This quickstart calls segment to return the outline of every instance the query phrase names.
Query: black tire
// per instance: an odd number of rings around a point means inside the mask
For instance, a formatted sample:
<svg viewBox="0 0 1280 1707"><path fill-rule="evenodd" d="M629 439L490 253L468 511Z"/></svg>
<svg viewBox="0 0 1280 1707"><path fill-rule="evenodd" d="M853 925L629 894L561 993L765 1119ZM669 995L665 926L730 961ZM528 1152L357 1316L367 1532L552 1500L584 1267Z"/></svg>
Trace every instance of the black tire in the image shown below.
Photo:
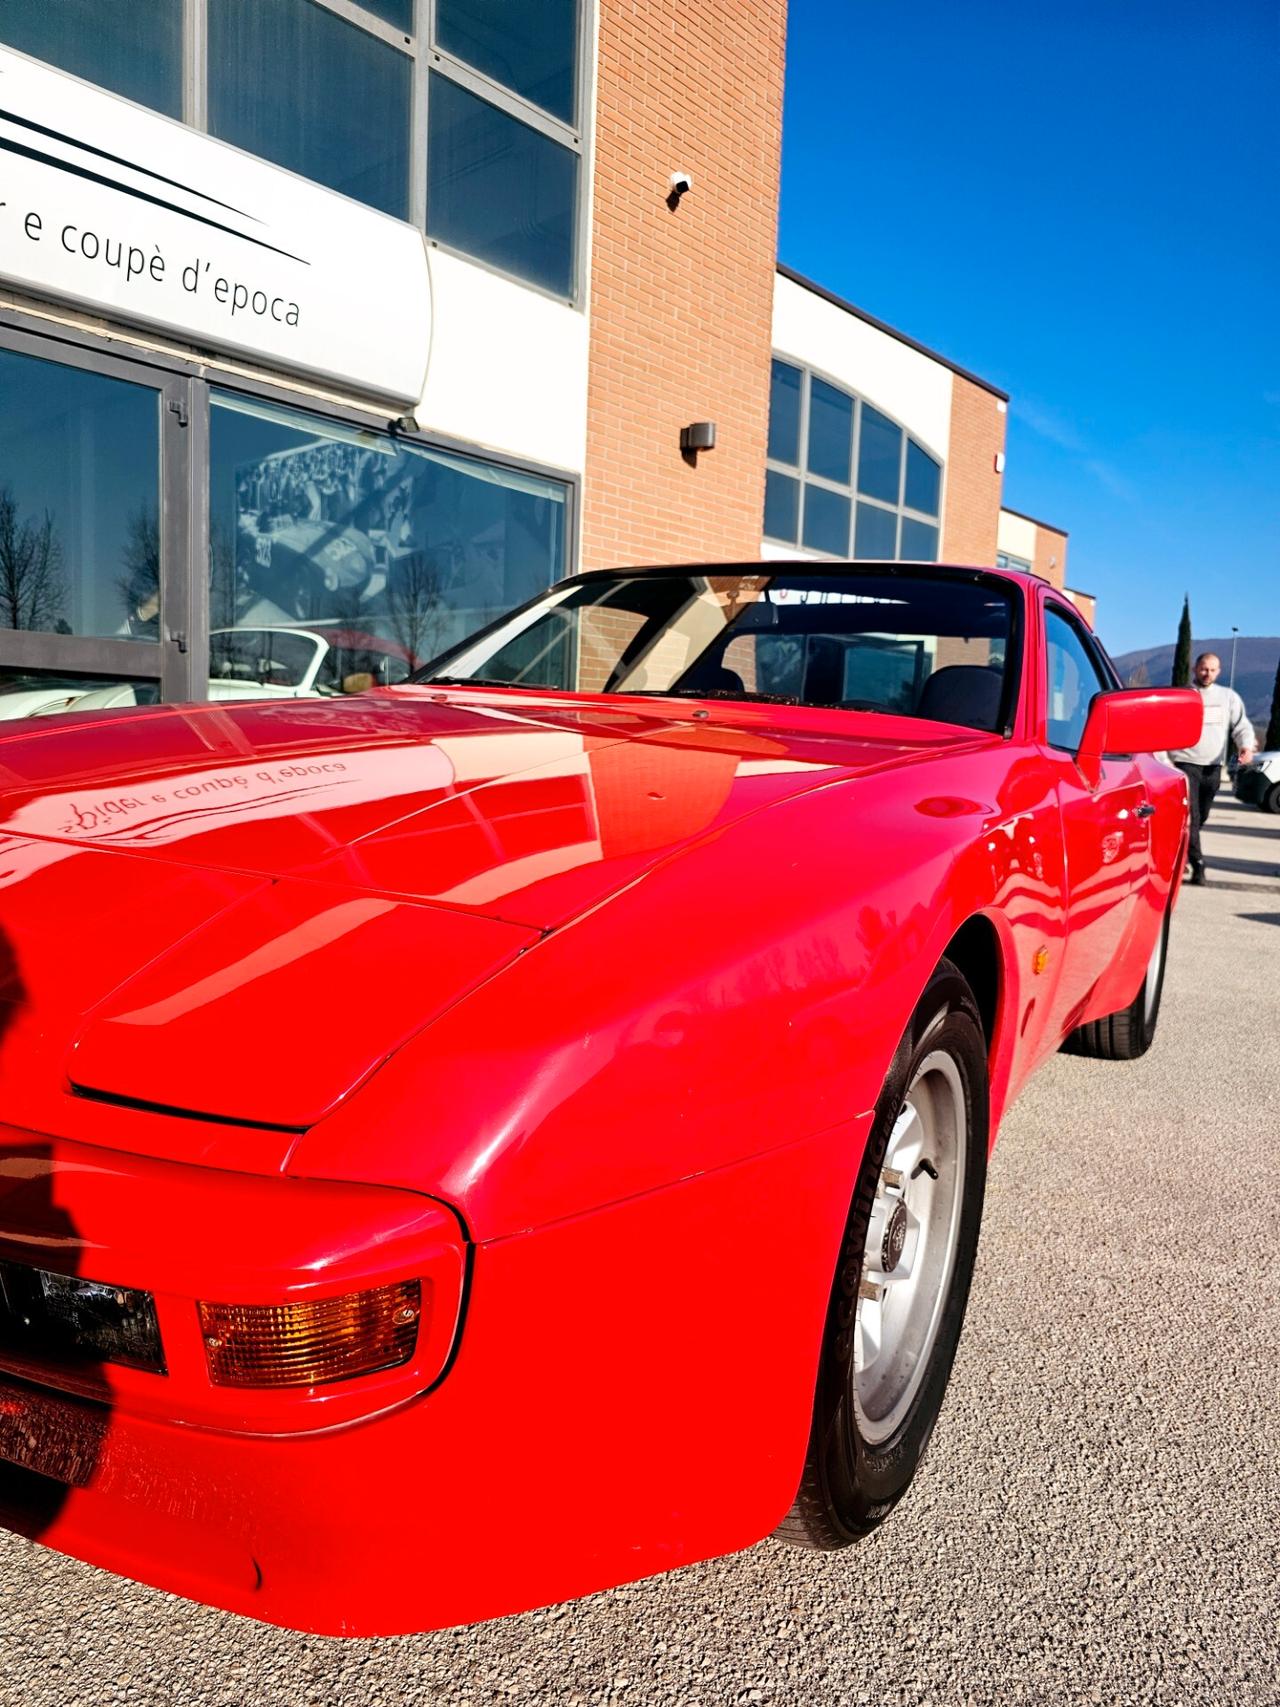
<svg viewBox="0 0 1280 1707"><path fill-rule="evenodd" d="M827 1550L846 1546L875 1530L907 1491L932 1436L957 1349L969 1293L981 1219L990 1128L986 1042L970 986L953 964L943 959L935 971L899 1045L881 1093L859 1173L832 1290L821 1351L812 1426L801 1482L792 1508L777 1532L781 1539L798 1546ZM958 1231L940 1314L923 1375L903 1418L889 1438L873 1444L864 1434L855 1397L854 1342L868 1232L889 1139L922 1061L942 1049L958 1068L967 1124Z"/></svg>
<svg viewBox="0 0 1280 1707"><path fill-rule="evenodd" d="M1166 910L1153 956L1160 954L1152 1000L1148 1003L1148 977L1144 978L1132 1003L1118 1012L1080 1026L1070 1033L1062 1046L1063 1052L1095 1059L1132 1060L1143 1056L1151 1046L1158 1024L1165 972L1170 921L1170 913Z"/></svg>
<svg viewBox="0 0 1280 1707"><path fill-rule="evenodd" d="M1259 803L1264 811L1273 814L1280 814L1280 782L1276 782L1270 786L1262 797Z"/></svg>

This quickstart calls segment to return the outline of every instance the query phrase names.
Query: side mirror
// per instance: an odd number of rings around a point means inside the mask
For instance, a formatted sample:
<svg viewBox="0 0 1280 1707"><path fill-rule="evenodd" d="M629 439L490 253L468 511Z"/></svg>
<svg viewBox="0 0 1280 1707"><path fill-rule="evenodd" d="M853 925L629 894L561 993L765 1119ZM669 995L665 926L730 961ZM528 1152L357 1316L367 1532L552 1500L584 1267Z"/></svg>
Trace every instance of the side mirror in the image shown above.
<svg viewBox="0 0 1280 1707"><path fill-rule="evenodd" d="M1102 758L1109 754L1150 753L1193 746L1200 736L1203 722L1203 699L1194 688L1141 689L1099 693L1092 699L1076 760L1089 787L1095 787L1100 779Z"/></svg>

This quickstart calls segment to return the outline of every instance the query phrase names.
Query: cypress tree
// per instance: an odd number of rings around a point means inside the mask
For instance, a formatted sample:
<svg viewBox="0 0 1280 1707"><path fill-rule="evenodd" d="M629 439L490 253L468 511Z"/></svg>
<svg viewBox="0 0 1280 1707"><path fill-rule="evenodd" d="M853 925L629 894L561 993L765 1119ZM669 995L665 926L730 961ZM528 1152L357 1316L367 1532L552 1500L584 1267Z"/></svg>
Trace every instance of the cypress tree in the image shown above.
<svg viewBox="0 0 1280 1707"><path fill-rule="evenodd" d="M1180 620L1171 676L1171 685L1184 687L1191 685L1191 656L1192 634L1189 607L1189 596L1184 595L1184 603Z"/></svg>
<svg viewBox="0 0 1280 1707"><path fill-rule="evenodd" d="M1280 749L1280 663L1278 663L1271 707L1269 723L1265 740L1265 750L1270 751Z"/></svg>

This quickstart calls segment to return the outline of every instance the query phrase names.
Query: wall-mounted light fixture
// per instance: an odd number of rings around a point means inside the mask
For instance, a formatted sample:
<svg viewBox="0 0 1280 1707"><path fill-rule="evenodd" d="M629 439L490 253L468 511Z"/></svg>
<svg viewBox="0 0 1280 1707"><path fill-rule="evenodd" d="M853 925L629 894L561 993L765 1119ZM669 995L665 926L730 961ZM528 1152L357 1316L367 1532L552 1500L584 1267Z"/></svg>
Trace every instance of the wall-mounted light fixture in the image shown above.
<svg viewBox="0 0 1280 1707"><path fill-rule="evenodd" d="M1003 474L1005 467L1005 454L1002 452L996 452L994 460L995 473L999 474Z"/></svg>
<svg viewBox="0 0 1280 1707"><path fill-rule="evenodd" d="M401 433L416 433L420 431L415 415L408 413L392 419L388 424L388 429L392 434Z"/></svg>
<svg viewBox="0 0 1280 1707"><path fill-rule="evenodd" d="M675 211L684 195L693 188L693 177L686 171L678 170L671 173L669 180L669 192L666 199L670 210Z"/></svg>
<svg viewBox="0 0 1280 1707"><path fill-rule="evenodd" d="M682 428L680 434L680 447L682 452L695 454L700 451L714 449L716 442L716 423L711 421L700 421L691 423Z"/></svg>

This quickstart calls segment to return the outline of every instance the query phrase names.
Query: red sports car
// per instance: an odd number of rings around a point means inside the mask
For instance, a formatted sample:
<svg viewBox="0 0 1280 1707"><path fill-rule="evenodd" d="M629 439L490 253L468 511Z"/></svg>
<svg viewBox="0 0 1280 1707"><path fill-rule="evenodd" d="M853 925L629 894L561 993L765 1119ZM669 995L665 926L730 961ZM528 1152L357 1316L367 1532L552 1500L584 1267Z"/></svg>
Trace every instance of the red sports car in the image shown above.
<svg viewBox="0 0 1280 1707"><path fill-rule="evenodd" d="M961 1329L980 1224L986 1157L1003 1112L1035 1065L1054 1050L1135 1057L1151 1043L1187 832L1185 782L1152 752L1193 743L1202 711L1194 690L1124 691L1088 627L1056 591L1031 577L934 566L799 563L590 573L562 583L395 689L360 697L76 714L0 734L0 1507L4 1524L96 1564L230 1610L309 1630L360 1635L421 1630L529 1608L743 1547L774 1531L821 1549L847 1544L877 1525L906 1490L932 1432Z"/></svg>

